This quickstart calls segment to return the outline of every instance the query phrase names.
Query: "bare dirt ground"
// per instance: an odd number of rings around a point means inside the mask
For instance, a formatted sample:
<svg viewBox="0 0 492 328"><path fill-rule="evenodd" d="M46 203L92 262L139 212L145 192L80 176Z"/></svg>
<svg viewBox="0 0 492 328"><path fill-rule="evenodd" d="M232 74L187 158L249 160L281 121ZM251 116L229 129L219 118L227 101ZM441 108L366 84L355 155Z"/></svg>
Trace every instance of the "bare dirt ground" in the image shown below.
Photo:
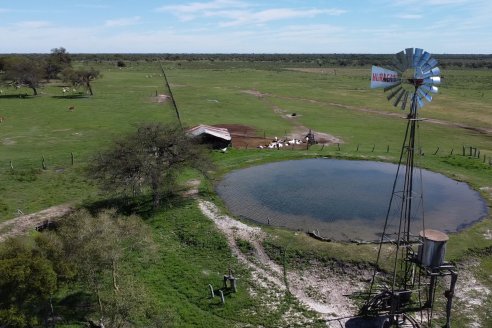
<svg viewBox="0 0 492 328"><path fill-rule="evenodd" d="M11 237L26 234L45 222L46 221L51 221L64 216L74 211L74 206L71 204L63 204L48 208L39 212L34 213L17 217L17 218L0 223L0 243L9 237Z"/></svg>
<svg viewBox="0 0 492 328"><path fill-rule="evenodd" d="M284 273L284 268L270 259L262 246L262 241L267 237L260 227L251 227L226 215L222 215L214 204L208 201L199 200L199 206L204 215L213 221L219 230L224 234L233 253L240 261L250 269L253 277L260 288L274 288L278 294L284 294L287 288L298 301L309 309L316 312L324 319L332 319L356 314L357 309L353 301L346 296L352 293L363 290L366 285L361 281L340 273L336 273L332 270L321 265L315 265L302 270L287 269ZM237 239L248 241L254 249L254 256L248 256L242 253L237 243ZM333 326L338 327L339 323L335 321Z"/></svg>

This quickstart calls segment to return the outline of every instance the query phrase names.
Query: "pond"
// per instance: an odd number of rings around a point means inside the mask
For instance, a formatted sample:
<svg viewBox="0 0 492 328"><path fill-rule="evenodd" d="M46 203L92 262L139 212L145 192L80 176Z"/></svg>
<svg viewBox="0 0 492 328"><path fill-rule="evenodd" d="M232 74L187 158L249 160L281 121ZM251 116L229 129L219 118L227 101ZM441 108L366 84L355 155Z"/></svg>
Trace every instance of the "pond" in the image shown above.
<svg viewBox="0 0 492 328"><path fill-rule="evenodd" d="M306 231L317 231L323 237L335 240L377 240L382 233L397 168L395 164L378 162L325 159L321 158L278 162L243 169L227 174L217 187L217 191L230 211L234 214L260 223ZM465 183L455 181L440 174L424 170L415 170L414 187L416 195L412 208L413 214L411 232L417 234L423 228L422 212L425 216L425 227L446 232L455 232L471 224L487 215L487 207L480 195ZM399 220L400 197L394 197L393 205L390 211L388 232L396 231ZM395 191L402 190L403 178L399 178Z"/></svg>

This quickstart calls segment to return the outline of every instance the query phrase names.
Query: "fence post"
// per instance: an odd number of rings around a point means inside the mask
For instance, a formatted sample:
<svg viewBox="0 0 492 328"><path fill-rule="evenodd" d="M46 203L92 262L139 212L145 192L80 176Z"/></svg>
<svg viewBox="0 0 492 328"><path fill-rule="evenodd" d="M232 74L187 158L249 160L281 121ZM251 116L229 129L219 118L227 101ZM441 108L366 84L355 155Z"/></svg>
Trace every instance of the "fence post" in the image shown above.
<svg viewBox="0 0 492 328"><path fill-rule="evenodd" d="M219 290L222 304L225 304L225 300L224 295L222 290Z"/></svg>

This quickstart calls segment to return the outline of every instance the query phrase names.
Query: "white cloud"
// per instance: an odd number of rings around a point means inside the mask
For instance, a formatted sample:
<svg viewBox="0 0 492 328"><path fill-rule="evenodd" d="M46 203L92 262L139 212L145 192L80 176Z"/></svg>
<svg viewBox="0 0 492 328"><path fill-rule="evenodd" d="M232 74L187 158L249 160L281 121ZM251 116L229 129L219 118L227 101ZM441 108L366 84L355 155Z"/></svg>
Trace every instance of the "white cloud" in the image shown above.
<svg viewBox="0 0 492 328"><path fill-rule="evenodd" d="M208 16L215 16L229 19L231 20L219 24L223 27L251 24L264 24L273 21L284 20L294 18L311 18L320 15L340 15L346 12L345 10L335 9L301 9L279 8L275 8L256 12L246 11L227 11L209 12L205 14Z"/></svg>
<svg viewBox="0 0 492 328"><path fill-rule="evenodd" d="M262 10L253 10L251 5L242 1L230 0L216 0L208 2L197 2L181 5L168 5L155 9L160 12L168 12L174 14L182 21L190 21L202 17L215 17L228 20L219 23L220 26L225 27L249 24L264 24L273 21L283 20L295 18L311 18L320 15L340 15L346 12L345 10L333 8L320 9L316 8L307 9L297 8L299 9L285 8L274 8Z"/></svg>
<svg viewBox="0 0 492 328"><path fill-rule="evenodd" d="M250 5L246 3L241 1L231 0L216 0L208 2L195 2L187 4L179 5L170 5L162 6L156 9L156 11L161 12L169 12L177 16L180 20L185 21L189 21L204 15L204 12L222 10L226 10L243 9L249 7Z"/></svg>
<svg viewBox="0 0 492 328"><path fill-rule="evenodd" d="M20 21L22 22L17 22L15 25L16 27L30 29L35 29L48 28L53 27L53 24L51 22L45 21Z"/></svg>
<svg viewBox="0 0 492 328"><path fill-rule="evenodd" d="M395 17L402 19L407 19L412 20L421 19L423 16L419 14L400 14L402 15L398 15Z"/></svg>
<svg viewBox="0 0 492 328"><path fill-rule="evenodd" d="M119 27L135 25L139 23L142 17L138 16L133 16L135 17L123 18L116 19L110 20L106 20L105 25L107 27Z"/></svg>

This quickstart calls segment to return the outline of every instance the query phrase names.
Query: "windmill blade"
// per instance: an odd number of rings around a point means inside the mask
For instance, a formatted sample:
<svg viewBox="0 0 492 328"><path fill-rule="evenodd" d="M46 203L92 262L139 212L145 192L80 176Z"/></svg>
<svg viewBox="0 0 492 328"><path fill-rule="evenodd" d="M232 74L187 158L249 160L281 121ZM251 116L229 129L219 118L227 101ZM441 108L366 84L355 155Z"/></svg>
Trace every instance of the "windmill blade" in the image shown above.
<svg viewBox="0 0 492 328"><path fill-rule="evenodd" d="M413 58L413 67L417 67L423 52L423 49L419 48L415 48L415 50Z"/></svg>
<svg viewBox="0 0 492 328"><path fill-rule="evenodd" d="M401 89L400 93L397 96L393 104L396 107L398 107L398 105L403 96L406 92L404 89Z"/></svg>
<svg viewBox="0 0 492 328"><path fill-rule="evenodd" d="M403 110L407 109L406 108L407 100L408 102L409 93L410 92L406 91L405 92L402 103L401 108Z"/></svg>
<svg viewBox="0 0 492 328"><path fill-rule="evenodd" d="M433 101L432 100L432 96L422 90L422 88L419 88L418 91L419 95L424 98L429 102Z"/></svg>
<svg viewBox="0 0 492 328"><path fill-rule="evenodd" d="M406 57L404 51L402 51L396 54L396 56L397 61L398 61L403 69L402 71L404 71L408 66L406 61Z"/></svg>
<svg viewBox="0 0 492 328"><path fill-rule="evenodd" d="M393 86L401 83L400 76L398 72L376 66L372 66L371 77L371 88L385 88Z"/></svg>
<svg viewBox="0 0 492 328"><path fill-rule="evenodd" d="M393 57L392 60L392 65L391 63L392 68L395 68L397 72L401 73L405 71L405 69L403 65L398 61L396 57Z"/></svg>
<svg viewBox="0 0 492 328"><path fill-rule="evenodd" d="M438 93L438 88L432 85L432 86L427 85L423 85L420 87L424 92L429 93L434 93L434 94Z"/></svg>
<svg viewBox="0 0 492 328"><path fill-rule="evenodd" d="M435 67L430 70L423 73L423 78L425 78L433 76L438 76L440 75L440 71L439 67Z"/></svg>
<svg viewBox="0 0 492 328"><path fill-rule="evenodd" d="M407 67L414 67L413 63L414 49L412 48L407 48L405 49L406 55L406 59Z"/></svg>
<svg viewBox="0 0 492 328"><path fill-rule="evenodd" d="M422 70L425 71L427 71L437 66L438 62L436 59L432 58L431 58L422 66Z"/></svg>
<svg viewBox="0 0 492 328"><path fill-rule="evenodd" d="M419 63L416 65L422 67L429 59L431 55L430 53L426 52L424 52L420 59Z"/></svg>
<svg viewBox="0 0 492 328"><path fill-rule="evenodd" d="M384 92L386 92L396 87L401 85L401 79L399 82L393 85L386 87L382 90L384 90Z"/></svg>
<svg viewBox="0 0 492 328"><path fill-rule="evenodd" d="M397 90L393 92L389 95L387 97L388 100L390 100L397 94L402 90L404 89L400 86Z"/></svg>
<svg viewBox="0 0 492 328"><path fill-rule="evenodd" d="M417 108L419 109L423 107L424 107L424 103L418 94L417 94L415 98L416 98L417 104Z"/></svg>
<svg viewBox="0 0 492 328"><path fill-rule="evenodd" d="M437 76L434 76L423 79L425 80L422 82L427 85L431 85L440 84L441 82L441 78Z"/></svg>

